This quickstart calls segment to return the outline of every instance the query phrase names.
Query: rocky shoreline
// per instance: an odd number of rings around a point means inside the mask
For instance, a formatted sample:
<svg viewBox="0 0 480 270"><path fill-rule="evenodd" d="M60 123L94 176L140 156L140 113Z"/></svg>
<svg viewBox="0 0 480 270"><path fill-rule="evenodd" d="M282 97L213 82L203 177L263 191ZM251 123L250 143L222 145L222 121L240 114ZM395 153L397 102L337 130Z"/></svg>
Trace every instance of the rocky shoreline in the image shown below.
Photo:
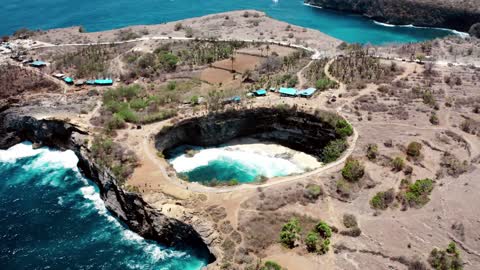
<svg viewBox="0 0 480 270"><path fill-rule="evenodd" d="M38 120L32 117L21 115L15 112L0 112L0 149L6 149L27 139L37 146L46 146L63 150L71 149L79 159L78 167L84 176L97 184L100 190L100 195L109 211L128 226L132 230L146 239L153 240L170 247L182 248L186 246L193 247L200 254L207 256L209 264L215 261L215 257L200 234L190 225L164 215L147 204L139 194L124 191L119 185L108 169L99 166L89 156L89 151L85 145L86 133L75 126L58 120Z"/></svg>
<svg viewBox="0 0 480 270"><path fill-rule="evenodd" d="M371 0L305 0L305 3L314 6L341 11L360 14L380 22L398 25L412 25L424 27L434 27L454 29L458 31L468 32L471 26L480 22L480 1L474 0L470 0L463 3L458 7L447 1L436 2L427 0L385 0L385 1Z"/></svg>

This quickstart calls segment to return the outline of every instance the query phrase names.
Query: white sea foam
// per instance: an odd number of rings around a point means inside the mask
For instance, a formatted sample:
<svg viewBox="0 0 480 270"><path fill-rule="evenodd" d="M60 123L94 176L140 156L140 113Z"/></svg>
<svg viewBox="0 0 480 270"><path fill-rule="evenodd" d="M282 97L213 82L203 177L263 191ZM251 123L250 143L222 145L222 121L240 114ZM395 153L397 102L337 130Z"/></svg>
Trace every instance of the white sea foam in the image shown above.
<svg viewBox="0 0 480 270"><path fill-rule="evenodd" d="M459 36L463 38L469 37L470 35L468 33L455 30L446 28L431 27L415 26L411 24L405 25L397 25L385 23L380 22L373 20L374 23L385 27L402 27L409 28L426 29L430 29L446 31Z"/></svg>
<svg viewBox="0 0 480 270"><path fill-rule="evenodd" d="M210 148L201 150L192 157L188 157L184 154L172 159L169 161L177 172L187 172L199 167L208 165L211 162L215 160L233 160L250 169L260 172L261 175L268 177L283 176L303 172L303 169L288 159L280 158L269 156L265 153L261 153L237 149L229 147L220 147L218 148Z"/></svg>
<svg viewBox="0 0 480 270"><path fill-rule="evenodd" d="M38 168L44 167L46 164L65 167L70 169L77 170L78 159L73 151L69 150L65 151L58 151L49 149L45 147L33 149L32 144L28 142L24 142L13 146L6 150L0 150L0 161L3 162L13 163L22 158L30 157L38 155L39 157L33 162L31 166Z"/></svg>

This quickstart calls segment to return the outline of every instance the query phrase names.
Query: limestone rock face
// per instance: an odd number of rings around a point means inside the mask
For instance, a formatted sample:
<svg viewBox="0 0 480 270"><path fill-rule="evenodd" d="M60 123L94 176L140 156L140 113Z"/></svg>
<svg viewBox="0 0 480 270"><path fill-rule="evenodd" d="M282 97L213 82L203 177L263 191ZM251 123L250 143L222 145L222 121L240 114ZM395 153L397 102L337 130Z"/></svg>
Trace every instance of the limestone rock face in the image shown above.
<svg viewBox="0 0 480 270"><path fill-rule="evenodd" d="M335 128L321 117L308 113L287 109L265 108L256 108L247 110L226 112L209 116L187 119L171 127L164 128L156 135L155 142L157 150L163 151L179 145L186 144L208 147L209 146L217 146L233 139L247 136L275 142L293 149L304 152L319 157L323 148L330 141L336 138Z"/></svg>
<svg viewBox="0 0 480 270"><path fill-rule="evenodd" d="M199 254L209 256L210 263L215 260L202 236L190 225L176 219L168 217L148 205L139 194L126 192L118 186L115 179L109 170L96 164L91 158L88 150L83 143L85 133L73 125L57 120L40 120L27 116L21 116L17 114L4 112L0 114L0 149L5 149L26 140L30 141L35 144L60 149L69 149L75 152L79 160L78 166L84 176L96 183L100 190L100 194L107 208L133 231L147 239L154 240L165 245L179 247L186 246L195 247Z"/></svg>
<svg viewBox="0 0 480 270"><path fill-rule="evenodd" d="M438 27L449 28L465 32L468 32L471 26L480 21L480 0L466 0L462 1L446 0L305 0L306 3L313 5L331 9L362 14L366 16L379 21L393 24L404 25L412 24L416 26Z"/></svg>

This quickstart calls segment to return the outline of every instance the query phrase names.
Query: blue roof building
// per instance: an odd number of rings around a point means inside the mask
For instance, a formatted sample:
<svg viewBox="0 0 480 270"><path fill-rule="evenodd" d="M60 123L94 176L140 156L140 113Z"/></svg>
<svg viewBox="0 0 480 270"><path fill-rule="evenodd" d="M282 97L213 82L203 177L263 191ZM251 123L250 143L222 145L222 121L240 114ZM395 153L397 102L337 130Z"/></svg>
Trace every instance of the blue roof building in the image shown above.
<svg viewBox="0 0 480 270"><path fill-rule="evenodd" d="M39 60L35 61L31 63L30 62L30 66L35 67L43 67L47 65L47 63L42 61L37 61Z"/></svg>
<svg viewBox="0 0 480 270"><path fill-rule="evenodd" d="M265 89L258 89L260 90L256 90L254 93L255 96L266 96L267 92Z"/></svg>
<svg viewBox="0 0 480 270"><path fill-rule="evenodd" d="M74 80L70 77L66 77L63 79L65 83L69 84L73 84Z"/></svg>
<svg viewBox="0 0 480 270"><path fill-rule="evenodd" d="M95 80L87 80L86 83L88 85L95 85Z"/></svg>
<svg viewBox="0 0 480 270"><path fill-rule="evenodd" d="M298 92L298 95L302 97L310 98L316 91L316 89L314 88L307 88L309 89L302 90Z"/></svg>
<svg viewBox="0 0 480 270"><path fill-rule="evenodd" d="M283 87L279 89L279 93L283 96L288 96L293 97L297 96L297 90L294 88L283 88Z"/></svg>
<svg viewBox="0 0 480 270"><path fill-rule="evenodd" d="M113 80L111 79L98 79L94 81L95 85L111 85L113 84Z"/></svg>

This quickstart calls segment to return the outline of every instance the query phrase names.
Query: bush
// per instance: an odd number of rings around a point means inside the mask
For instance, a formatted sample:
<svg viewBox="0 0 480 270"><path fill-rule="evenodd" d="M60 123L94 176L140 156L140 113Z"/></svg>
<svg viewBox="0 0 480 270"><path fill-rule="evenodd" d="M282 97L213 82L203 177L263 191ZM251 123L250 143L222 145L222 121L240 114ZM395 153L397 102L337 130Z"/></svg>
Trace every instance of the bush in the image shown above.
<svg viewBox="0 0 480 270"><path fill-rule="evenodd" d="M106 126L107 130L111 131L114 130L122 128L126 127L125 126L125 122L123 118L117 114L114 114L112 118L107 122Z"/></svg>
<svg viewBox="0 0 480 270"><path fill-rule="evenodd" d="M187 27L183 30L185 30L185 37L190 38L192 38L194 33L193 34L193 29L191 27Z"/></svg>
<svg viewBox="0 0 480 270"><path fill-rule="evenodd" d="M312 231L310 231L307 235L305 239L305 243L306 245L307 251L312 252L316 252L317 250L318 237L316 232Z"/></svg>
<svg viewBox="0 0 480 270"><path fill-rule="evenodd" d="M384 210L388 208L390 204L394 202L395 197L395 193L393 189L390 189L384 192L379 192L370 200L370 204L372 208L377 209Z"/></svg>
<svg viewBox="0 0 480 270"><path fill-rule="evenodd" d="M357 227L354 227L348 230L340 231L340 234L345 236L356 237L360 236L361 234L361 229Z"/></svg>
<svg viewBox="0 0 480 270"><path fill-rule="evenodd" d="M451 242L446 250L440 250L436 249L436 248L432 250L428 259L429 264L435 269L441 270L445 269L452 270L459 270L463 269L463 263L461 257L460 259L460 254L456 248L455 243Z"/></svg>
<svg viewBox="0 0 480 270"><path fill-rule="evenodd" d="M392 162L393 168L395 171L399 171L403 170L404 166L404 160L400 157L396 157Z"/></svg>
<svg viewBox="0 0 480 270"><path fill-rule="evenodd" d="M299 222L296 218L292 218L290 221L283 225L282 229L280 233L280 242L285 246L289 248L293 248L295 244L295 241L298 239L301 228L299 224Z"/></svg>
<svg viewBox="0 0 480 270"><path fill-rule="evenodd" d="M431 113L433 114L429 117L431 118L429 119L431 124L435 125L439 125L439 119L437 115L435 114L437 113Z"/></svg>
<svg viewBox="0 0 480 270"><path fill-rule="evenodd" d="M426 204L429 200L429 196L433 189L434 188L432 179L425 179L418 180L413 184L409 185L407 190L405 194L405 199L408 204L412 207L420 207Z"/></svg>
<svg viewBox="0 0 480 270"><path fill-rule="evenodd" d="M364 168L363 164L360 163L360 161L352 158L348 158L344 167L342 170L342 174L343 178L347 180L352 182L356 182L362 178L364 174Z"/></svg>
<svg viewBox="0 0 480 270"><path fill-rule="evenodd" d="M330 240L328 239L323 239L325 240L321 241L320 246L318 250L319 253L322 254L326 254L329 250Z"/></svg>
<svg viewBox="0 0 480 270"><path fill-rule="evenodd" d="M322 187L316 184L308 184L306 187L304 194L304 197L311 200L317 200L322 194L323 196L323 191Z"/></svg>
<svg viewBox="0 0 480 270"><path fill-rule="evenodd" d="M322 78L317 80L315 84L315 86L319 91L323 91L328 89L333 88L336 86L336 82L329 79L330 78L324 77Z"/></svg>
<svg viewBox="0 0 480 270"><path fill-rule="evenodd" d="M367 148L367 155L366 155L369 160L375 160L378 154L378 145L376 144L369 144Z"/></svg>
<svg viewBox="0 0 480 270"><path fill-rule="evenodd" d="M423 145L417 142L411 142L407 147L407 155L411 157L419 157L421 153L422 146Z"/></svg>
<svg viewBox="0 0 480 270"><path fill-rule="evenodd" d="M342 119L341 119L336 122L335 130L336 134L343 138L350 136L353 134L353 128L346 120Z"/></svg>
<svg viewBox="0 0 480 270"><path fill-rule="evenodd" d="M264 265L264 266L261 267L260 270L282 270L282 267L278 264L276 262L270 261L266 261Z"/></svg>
<svg viewBox="0 0 480 270"><path fill-rule="evenodd" d="M339 139L331 141L327 144L327 145L322 151L322 161L325 163L333 162L333 161L337 160L348 147L348 142L344 139Z"/></svg>
<svg viewBox="0 0 480 270"><path fill-rule="evenodd" d="M322 238L327 239L325 238L330 238L332 235L332 230L329 225L325 222L321 221L319 221L315 227L315 229L319 234Z"/></svg>
<svg viewBox="0 0 480 270"><path fill-rule="evenodd" d="M182 23L176 23L174 26L174 31L180 31L183 27Z"/></svg>
<svg viewBox="0 0 480 270"><path fill-rule="evenodd" d="M358 225L356 218L353 214L344 214L343 217L343 223L346 228L350 228L357 227Z"/></svg>

